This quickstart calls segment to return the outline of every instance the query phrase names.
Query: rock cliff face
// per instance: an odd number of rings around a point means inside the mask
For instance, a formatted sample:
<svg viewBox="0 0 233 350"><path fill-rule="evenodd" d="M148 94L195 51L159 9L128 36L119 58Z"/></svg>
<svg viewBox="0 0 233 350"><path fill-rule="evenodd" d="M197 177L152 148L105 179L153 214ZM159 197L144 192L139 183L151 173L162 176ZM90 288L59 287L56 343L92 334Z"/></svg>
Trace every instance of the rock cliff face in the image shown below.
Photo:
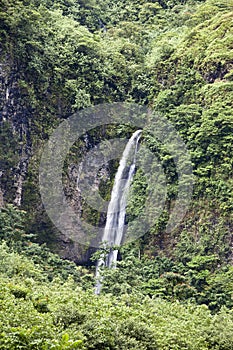
<svg viewBox="0 0 233 350"><path fill-rule="evenodd" d="M80 264L84 264L88 262L93 250L86 246L82 246L76 242L72 242L66 235L59 232L50 221L45 212L39 194L38 181L40 154L44 142L37 133L33 119L37 118L37 111L32 107L30 97L27 92L22 83L24 80L23 72L19 70L10 57L5 57L0 64L0 118L1 136L0 143L2 151L0 165L0 207L5 203L12 203L20 208L26 209L28 213L28 230L36 234L40 243L46 242L54 250L59 253L62 257L70 259ZM78 187L78 179L80 175L81 165L80 160L74 158L66 170L64 185L64 189L69 203L78 215L82 215L85 204ZM103 178L109 178L108 170L104 167L100 175L90 174L93 183L98 187ZM92 141L86 134L79 151L84 155L93 146ZM104 219L100 216L94 218L95 223ZM38 150L38 143L40 146Z"/></svg>
<svg viewBox="0 0 233 350"><path fill-rule="evenodd" d="M0 121L2 138L1 136L1 146L3 150L3 160L0 164L1 184L1 190L5 199L12 202L17 206L21 206L22 200L23 184L27 174L29 162L32 152L32 146L30 124L32 109L29 104L20 87L20 81L22 77L16 65L11 61L10 57L5 57L0 64L0 93L1 97L0 104ZM10 147L14 144L15 147Z"/></svg>

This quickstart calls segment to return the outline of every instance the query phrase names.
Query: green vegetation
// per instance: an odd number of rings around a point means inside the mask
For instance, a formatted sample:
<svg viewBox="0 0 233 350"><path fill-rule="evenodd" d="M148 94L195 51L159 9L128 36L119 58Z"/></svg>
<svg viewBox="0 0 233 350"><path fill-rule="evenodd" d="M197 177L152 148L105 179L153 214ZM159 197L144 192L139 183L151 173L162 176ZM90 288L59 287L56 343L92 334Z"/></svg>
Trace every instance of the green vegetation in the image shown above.
<svg viewBox="0 0 233 350"><path fill-rule="evenodd" d="M232 330L233 322L232 307L233 267L229 266L219 269L216 255L203 256L198 255L185 265L176 263L167 257L151 259L146 256L139 256L137 244L121 250L123 259L117 269L103 271L104 281L101 296L94 295L94 280L92 272L61 259L46 248L30 241L31 237L23 231L22 224L25 213L10 205L0 211L1 224L0 233L2 238L5 234L6 240L0 246L0 341L1 349L73 349L137 349L160 350L177 349L219 349L226 350L231 349L233 338ZM12 226L17 235L12 239Z"/></svg>
<svg viewBox="0 0 233 350"><path fill-rule="evenodd" d="M5 204L0 210L0 349L48 349L159 350L200 349L231 350L233 342L233 301L232 232L233 120L233 0L204 1L188 0L44 0L0 0L0 26L1 48L0 54L1 106L0 123L1 131L0 188ZM170 120L185 142L191 154L195 179L193 199L185 218L173 232L168 234L165 230L171 208L177 196L177 175L174 162L169 152L150 132L150 123L154 122L152 114L140 140L159 161L164 172L168 186L166 205L157 223L139 240L121 248L117 269L103 269L104 280L101 296L94 296L94 262L101 252L95 254L88 267L77 266L72 262L62 259L47 247L59 252L56 231L43 211L38 189L38 172L40 156L44 144L56 126L72 113L89 106L120 101L136 103L147 106ZM84 139L77 141L66 160L64 175L65 192L71 201L75 201L75 186L68 170L70 164L77 166L78 161L87 147L93 147L103 135L107 138L128 135L132 131L127 124L89 132L87 146ZM150 186L143 171L138 170L132 186L126 220L132 221L143 209ZM100 191L105 200L109 198L117 162L111 161L108 165L108 174L100 180ZM16 182L24 166L26 174L23 178L22 209L12 205L16 194ZM95 224L103 224L104 218L83 202L82 207L84 219Z"/></svg>

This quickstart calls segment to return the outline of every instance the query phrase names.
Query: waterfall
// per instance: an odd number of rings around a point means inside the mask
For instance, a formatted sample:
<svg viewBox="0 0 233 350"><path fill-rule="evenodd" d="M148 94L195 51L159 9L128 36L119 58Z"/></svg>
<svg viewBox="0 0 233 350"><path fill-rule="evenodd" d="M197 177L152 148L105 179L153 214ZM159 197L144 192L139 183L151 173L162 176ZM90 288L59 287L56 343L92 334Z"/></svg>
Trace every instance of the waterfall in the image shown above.
<svg viewBox="0 0 233 350"><path fill-rule="evenodd" d="M134 174L138 144L142 130L137 130L130 138L124 150L117 172L115 176L113 188L111 194L111 198L108 206L106 223L102 240L104 247L120 246L123 239L126 210L127 199L131 182ZM101 287L101 279L99 270L101 266L114 267L115 269L117 260L118 250L114 249L109 252L106 258L102 257L97 261L96 270L96 275L97 281L95 294L99 294Z"/></svg>

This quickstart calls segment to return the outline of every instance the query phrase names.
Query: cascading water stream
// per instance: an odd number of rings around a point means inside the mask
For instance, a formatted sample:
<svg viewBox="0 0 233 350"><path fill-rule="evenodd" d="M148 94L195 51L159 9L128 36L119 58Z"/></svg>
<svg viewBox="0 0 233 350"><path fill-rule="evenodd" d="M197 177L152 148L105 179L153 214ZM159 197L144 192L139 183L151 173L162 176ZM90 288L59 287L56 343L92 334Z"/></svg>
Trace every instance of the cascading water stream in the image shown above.
<svg viewBox="0 0 233 350"><path fill-rule="evenodd" d="M136 155L139 141L142 130L137 130L130 138L124 150L115 178L107 213L107 218L102 241L104 247L120 246L123 239L126 210L127 199L132 179L134 174L136 161ZM115 268L117 260L118 250L110 250L106 258L102 257L97 261L96 270L96 275L97 281L95 293L99 295L101 288L101 284L100 267L103 266L111 267Z"/></svg>

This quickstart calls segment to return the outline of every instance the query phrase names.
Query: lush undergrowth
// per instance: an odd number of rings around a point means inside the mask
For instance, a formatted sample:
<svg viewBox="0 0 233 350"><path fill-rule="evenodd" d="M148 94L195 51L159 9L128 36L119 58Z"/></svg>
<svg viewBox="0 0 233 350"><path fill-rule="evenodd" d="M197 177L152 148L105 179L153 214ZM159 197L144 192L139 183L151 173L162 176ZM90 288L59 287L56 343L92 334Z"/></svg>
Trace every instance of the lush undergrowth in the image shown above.
<svg viewBox="0 0 233 350"><path fill-rule="evenodd" d="M83 283L74 281L72 275L66 279L54 276L52 280L48 280L48 273L39 265L32 262L32 260L9 250L3 243L0 247L1 262L0 275L0 348L8 350L23 349L27 350L34 349L103 349L125 349L151 350L160 349L191 349L196 350L219 349L231 349L233 340L233 316L231 311L224 309L212 316L206 305L200 306L189 303L184 305L178 301L167 301L157 297L145 297L134 288L126 290L118 295L113 295L107 291L99 296L94 295L93 287L89 287L84 292ZM117 280L120 286L121 281Z"/></svg>
<svg viewBox="0 0 233 350"><path fill-rule="evenodd" d="M228 350L232 349L233 335L232 293L233 283L233 268L228 266L221 270L217 266L216 256L198 256L185 266L164 257L153 259L143 256L137 256L138 251L135 246L126 248L121 252L124 259L118 263L118 268L103 272L104 278L102 290L99 296L94 294L95 283L93 271L78 267L68 261L62 260L46 248L30 241L22 228L24 212L9 206L0 211L1 223L0 232L1 238L6 240L0 246L0 347L7 350L54 349L58 350L79 349L126 350L130 349L147 350L176 350L181 349L200 350L215 349ZM12 237L12 232L17 233L17 237Z"/></svg>

